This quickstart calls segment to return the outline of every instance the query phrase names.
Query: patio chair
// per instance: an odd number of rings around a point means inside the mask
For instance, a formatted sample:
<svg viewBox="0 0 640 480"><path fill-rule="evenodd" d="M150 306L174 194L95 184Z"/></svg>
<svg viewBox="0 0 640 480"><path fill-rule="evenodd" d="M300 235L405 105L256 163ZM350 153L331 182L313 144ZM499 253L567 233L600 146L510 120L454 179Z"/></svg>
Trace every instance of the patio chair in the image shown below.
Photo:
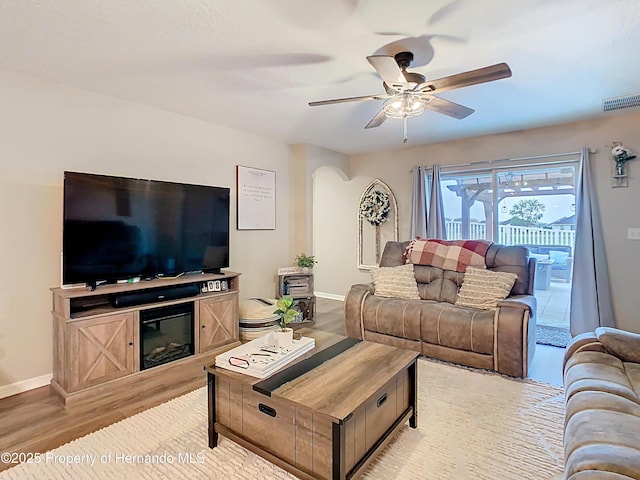
<svg viewBox="0 0 640 480"><path fill-rule="evenodd" d="M523 245L529 249L529 253L538 260L547 259L552 260L551 271L551 280L561 280L567 283L571 281L573 257L572 256L572 247L565 245Z"/></svg>

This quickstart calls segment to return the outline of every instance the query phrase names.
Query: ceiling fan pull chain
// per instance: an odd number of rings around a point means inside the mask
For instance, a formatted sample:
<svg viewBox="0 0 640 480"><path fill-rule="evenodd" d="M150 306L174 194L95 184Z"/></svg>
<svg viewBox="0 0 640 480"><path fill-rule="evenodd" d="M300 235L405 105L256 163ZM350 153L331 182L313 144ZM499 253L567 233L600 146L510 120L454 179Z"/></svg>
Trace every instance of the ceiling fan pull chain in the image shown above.
<svg viewBox="0 0 640 480"><path fill-rule="evenodd" d="M404 134L403 139L403 143L407 143L408 137L408 132L407 134L408 126L408 120L407 116L404 116L403 119L403 132Z"/></svg>

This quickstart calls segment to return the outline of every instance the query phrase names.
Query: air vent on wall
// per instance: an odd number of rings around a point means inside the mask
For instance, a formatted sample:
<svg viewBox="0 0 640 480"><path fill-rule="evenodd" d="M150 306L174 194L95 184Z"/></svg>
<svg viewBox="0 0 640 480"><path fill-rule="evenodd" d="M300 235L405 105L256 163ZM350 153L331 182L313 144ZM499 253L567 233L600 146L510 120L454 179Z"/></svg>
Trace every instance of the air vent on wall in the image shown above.
<svg viewBox="0 0 640 480"><path fill-rule="evenodd" d="M603 112L625 109L640 107L640 95L627 95L629 96L618 97L606 99L603 100Z"/></svg>

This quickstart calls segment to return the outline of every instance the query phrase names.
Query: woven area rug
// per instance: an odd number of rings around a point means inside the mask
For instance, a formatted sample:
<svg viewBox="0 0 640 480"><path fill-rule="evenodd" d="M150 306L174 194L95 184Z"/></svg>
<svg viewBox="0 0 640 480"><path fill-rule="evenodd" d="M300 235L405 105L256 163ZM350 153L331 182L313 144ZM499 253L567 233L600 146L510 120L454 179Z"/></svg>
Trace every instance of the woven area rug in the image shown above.
<svg viewBox="0 0 640 480"><path fill-rule="evenodd" d="M495 374L419 359L419 396L418 429L405 427L364 474L367 479L402 479L545 480L561 478L563 461L562 438L564 407L562 388L531 381L511 379ZM51 479L239 479L291 479L295 477L224 438L214 450L207 447L207 408L206 389L202 388L107 427L40 456L39 463L22 464L0 473L0 480Z"/></svg>
<svg viewBox="0 0 640 480"><path fill-rule="evenodd" d="M538 344L549 345L562 348L565 348L571 340L572 336L567 328L543 325L536 325L536 343Z"/></svg>

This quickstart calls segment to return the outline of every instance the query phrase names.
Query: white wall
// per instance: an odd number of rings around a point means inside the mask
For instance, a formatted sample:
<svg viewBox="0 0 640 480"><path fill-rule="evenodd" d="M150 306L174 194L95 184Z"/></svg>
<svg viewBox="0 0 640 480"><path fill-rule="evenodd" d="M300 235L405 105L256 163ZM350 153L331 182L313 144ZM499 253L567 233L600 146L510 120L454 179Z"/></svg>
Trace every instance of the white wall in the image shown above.
<svg viewBox="0 0 640 480"><path fill-rule="evenodd" d="M294 221L291 230L293 235L292 243L296 254L302 252L314 255L318 263L314 268L314 290L320 294L328 292L327 288L334 288L333 283L336 276L335 260L332 248L333 241L342 237L345 233L330 222L320 222L321 228L316 228L316 217L327 215L331 218L335 209L342 209L345 204L336 192L321 193L322 203L317 206L316 175L322 175L323 170L332 171L341 179L348 180L349 162L348 156L313 145L292 145L291 150L290 178L291 184L290 211ZM338 263L338 269L343 267Z"/></svg>
<svg viewBox="0 0 640 480"><path fill-rule="evenodd" d="M324 166L314 172L314 252L319 262L314 271L314 286L317 293L344 298L352 284L370 281L370 273L356 269L357 259L358 205L362 191L370 184L371 178L362 176L350 179L345 178L341 171L334 167Z"/></svg>
<svg viewBox="0 0 640 480"><path fill-rule="evenodd" d="M333 207L332 198L339 198L343 203L340 208L334 208L331 214L319 212L316 221L316 232L329 231L333 225L339 226L340 241L334 240L332 246L332 264L336 269L343 266L329 293L344 295L348 286L369 278L356 268L356 213L358 197L371 179L379 178L388 184L398 200L400 239L408 239L409 232L411 185L411 168L416 165L455 164L579 151L584 145L598 150L594 157L595 185L599 200L599 208L602 219L615 313L619 328L640 333L640 297L638 291L636 272L640 271L640 241L627 240L627 227L640 227L640 158L628 164L629 188L611 188L611 171L610 146L613 141L619 141L636 152L640 152L640 138L638 132L640 113L610 116L600 119L497 135L494 135L351 157L351 181L347 182L334 175L317 176L317 201ZM428 121L424 118L413 121Z"/></svg>
<svg viewBox="0 0 640 480"><path fill-rule="evenodd" d="M243 273L240 279L241 298L275 295L274 273L278 266L291 264L292 256L289 232L291 222L287 209L289 193L289 145L160 110L72 88L13 72L0 71L0 156L2 168L0 179L0 251L2 255L2 274L0 278L0 387L52 373L52 329L50 288L60 286L60 260L62 229L62 183L64 170L78 171L232 187L230 270ZM236 231L235 226L235 168L237 164L276 171L277 191L277 228L273 231Z"/></svg>

